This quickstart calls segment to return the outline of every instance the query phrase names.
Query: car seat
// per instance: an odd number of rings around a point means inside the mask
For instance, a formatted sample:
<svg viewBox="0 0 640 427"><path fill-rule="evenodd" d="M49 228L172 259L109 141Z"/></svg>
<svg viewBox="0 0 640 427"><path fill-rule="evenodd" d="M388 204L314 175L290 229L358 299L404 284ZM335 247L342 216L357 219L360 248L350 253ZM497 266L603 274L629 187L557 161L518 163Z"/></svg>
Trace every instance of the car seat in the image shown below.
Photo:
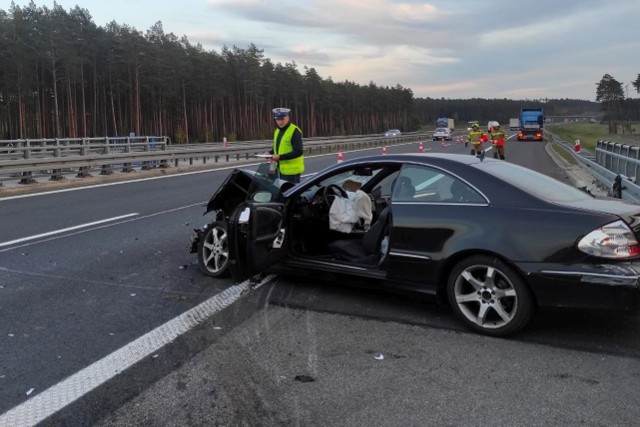
<svg viewBox="0 0 640 427"><path fill-rule="evenodd" d="M329 242L328 247L332 255L338 259L355 263L370 264L376 264L380 258L380 249L382 241L388 232L388 226L390 215L390 207L387 206L381 211L376 220L364 234L362 239L340 239Z"/></svg>
<svg viewBox="0 0 640 427"><path fill-rule="evenodd" d="M476 197L475 193L472 192L467 185L460 181L456 180L452 182L450 189L451 198L445 200L442 202L449 202L466 203L474 200Z"/></svg>
<svg viewBox="0 0 640 427"><path fill-rule="evenodd" d="M407 201L413 199L416 190L412 183L411 179L408 177L399 177L395 183L394 194L393 196L394 200Z"/></svg>

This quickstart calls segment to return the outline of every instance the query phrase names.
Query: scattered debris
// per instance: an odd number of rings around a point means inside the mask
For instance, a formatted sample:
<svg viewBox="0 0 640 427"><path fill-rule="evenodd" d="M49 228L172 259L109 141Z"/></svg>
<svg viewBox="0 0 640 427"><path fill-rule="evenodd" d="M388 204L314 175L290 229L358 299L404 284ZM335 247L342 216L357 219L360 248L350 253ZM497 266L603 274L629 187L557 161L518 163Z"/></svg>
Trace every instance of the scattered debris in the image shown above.
<svg viewBox="0 0 640 427"><path fill-rule="evenodd" d="M311 382L315 381L315 379L309 376L305 375L297 375L295 378L296 381L303 382L303 383L307 382Z"/></svg>
<svg viewBox="0 0 640 427"><path fill-rule="evenodd" d="M12 333L9 333L8 335L9 337L13 337L16 336Z"/></svg>
<svg viewBox="0 0 640 427"><path fill-rule="evenodd" d="M36 389L32 388L30 389L26 392L27 397L28 396L33 393L33 391Z"/></svg>
<svg viewBox="0 0 640 427"><path fill-rule="evenodd" d="M179 268L179 269L184 270L186 270L188 266L186 265L181 265Z"/></svg>
<svg viewBox="0 0 640 427"><path fill-rule="evenodd" d="M384 355L382 354L378 354L374 356L374 359L378 360L382 360L384 359Z"/></svg>
<svg viewBox="0 0 640 427"><path fill-rule="evenodd" d="M131 297L135 297L136 295L136 293L131 293L130 295Z"/></svg>
<svg viewBox="0 0 640 427"><path fill-rule="evenodd" d="M217 330L221 330L222 328L223 327L216 326L212 329Z"/></svg>

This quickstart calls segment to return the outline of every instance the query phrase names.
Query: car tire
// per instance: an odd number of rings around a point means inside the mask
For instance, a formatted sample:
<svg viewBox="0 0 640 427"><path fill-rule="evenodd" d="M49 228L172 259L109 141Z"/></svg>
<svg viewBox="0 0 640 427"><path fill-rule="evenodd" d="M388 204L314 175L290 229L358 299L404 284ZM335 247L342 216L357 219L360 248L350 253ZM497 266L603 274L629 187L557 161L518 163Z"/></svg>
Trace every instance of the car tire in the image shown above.
<svg viewBox="0 0 640 427"><path fill-rule="evenodd" d="M230 273L228 266L229 259L228 227L226 221L217 221L209 224L204 231L201 238L198 243L197 250L198 264L201 271L206 275L217 278L229 277Z"/></svg>
<svg viewBox="0 0 640 427"><path fill-rule="evenodd" d="M512 334L520 330L529 323L534 314L534 302L530 290L519 275L514 270L498 258L484 255L477 255L465 259L458 263L452 270L447 283L447 296L453 311L466 327L481 334L498 337Z"/></svg>

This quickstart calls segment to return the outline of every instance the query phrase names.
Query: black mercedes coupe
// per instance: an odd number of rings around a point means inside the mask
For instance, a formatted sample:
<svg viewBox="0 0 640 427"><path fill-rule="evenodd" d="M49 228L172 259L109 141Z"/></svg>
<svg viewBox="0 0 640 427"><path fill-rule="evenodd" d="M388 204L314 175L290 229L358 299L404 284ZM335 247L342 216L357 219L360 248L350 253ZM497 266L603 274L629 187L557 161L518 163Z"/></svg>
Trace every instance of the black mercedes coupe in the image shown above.
<svg viewBox="0 0 640 427"><path fill-rule="evenodd" d="M203 273L216 277L230 274L238 282L269 271L318 275L322 271L342 278L345 284L357 276L374 286L432 297L447 304L468 328L488 336L507 336L528 325L539 306L603 309L622 311L638 310L640 298L640 206L613 199L600 199L540 173L503 161L467 155L425 153L363 157L334 165L294 185L280 180L262 167L255 171L235 169L212 197L205 213L214 212L215 218L202 229L194 230L191 244Z"/></svg>

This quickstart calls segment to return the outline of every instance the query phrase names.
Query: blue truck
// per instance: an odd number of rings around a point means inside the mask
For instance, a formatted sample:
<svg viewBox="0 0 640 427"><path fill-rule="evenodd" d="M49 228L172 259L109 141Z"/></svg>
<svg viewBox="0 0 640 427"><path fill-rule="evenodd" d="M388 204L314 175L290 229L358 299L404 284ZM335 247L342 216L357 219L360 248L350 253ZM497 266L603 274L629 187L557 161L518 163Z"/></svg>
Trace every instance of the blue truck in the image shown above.
<svg viewBox="0 0 640 427"><path fill-rule="evenodd" d="M452 132L454 132L455 128L454 123L454 119L445 117L441 117L436 119L436 127L439 128L447 128Z"/></svg>
<svg viewBox="0 0 640 427"><path fill-rule="evenodd" d="M519 117L519 131L517 137L518 141L529 140L537 140L542 141L544 138L544 113L543 108L522 108Z"/></svg>

